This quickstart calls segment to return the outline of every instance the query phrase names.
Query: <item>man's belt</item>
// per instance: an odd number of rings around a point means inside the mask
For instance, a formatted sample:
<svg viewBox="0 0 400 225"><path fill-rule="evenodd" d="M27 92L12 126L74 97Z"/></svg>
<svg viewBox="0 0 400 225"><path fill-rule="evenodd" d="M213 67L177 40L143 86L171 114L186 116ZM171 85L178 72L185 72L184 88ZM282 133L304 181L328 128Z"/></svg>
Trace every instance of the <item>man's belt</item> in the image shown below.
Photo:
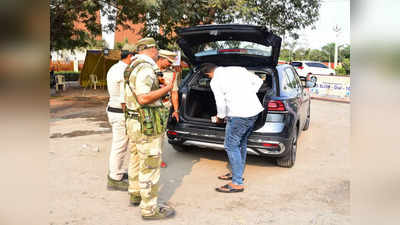
<svg viewBox="0 0 400 225"><path fill-rule="evenodd" d="M121 108L117 108L111 107L109 106L107 109L108 112L120 113L124 113L122 109Z"/></svg>

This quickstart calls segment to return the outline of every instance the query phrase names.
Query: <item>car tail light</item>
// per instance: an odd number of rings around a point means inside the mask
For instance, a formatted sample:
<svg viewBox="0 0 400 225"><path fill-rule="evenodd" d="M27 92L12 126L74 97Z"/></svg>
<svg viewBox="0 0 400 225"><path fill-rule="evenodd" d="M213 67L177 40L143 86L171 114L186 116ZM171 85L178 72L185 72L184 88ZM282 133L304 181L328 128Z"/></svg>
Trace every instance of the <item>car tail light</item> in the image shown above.
<svg viewBox="0 0 400 225"><path fill-rule="evenodd" d="M282 101L278 100L270 100L268 103L268 111L285 111L285 107Z"/></svg>
<svg viewBox="0 0 400 225"><path fill-rule="evenodd" d="M279 144L263 143L262 145L265 147L279 147Z"/></svg>
<svg viewBox="0 0 400 225"><path fill-rule="evenodd" d="M299 66L298 69L304 69L304 67L303 66Z"/></svg>
<svg viewBox="0 0 400 225"><path fill-rule="evenodd" d="M175 136L178 134L174 131L167 131L167 134Z"/></svg>

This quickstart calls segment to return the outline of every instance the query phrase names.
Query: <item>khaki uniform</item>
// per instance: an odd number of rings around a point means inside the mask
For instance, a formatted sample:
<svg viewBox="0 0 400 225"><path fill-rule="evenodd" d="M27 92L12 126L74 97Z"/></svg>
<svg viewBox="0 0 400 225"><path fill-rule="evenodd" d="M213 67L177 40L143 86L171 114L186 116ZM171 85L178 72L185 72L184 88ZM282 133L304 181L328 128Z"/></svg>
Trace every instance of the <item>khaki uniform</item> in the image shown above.
<svg viewBox="0 0 400 225"><path fill-rule="evenodd" d="M173 74L174 72L172 68L168 68L167 70L163 71L163 78L169 83L173 78ZM178 85L180 84L181 78L181 73L176 72L176 78L173 84L173 88L172 88L171 92L174 91L178 91ZM168 101L162 103L165 105L165 106L169 108L172 107L171 97L171 93Z"/></svg>
<svg viewBox="0 0 400 225"><path fill-rule="evenodd" d="M129 188L128 193L136 195L140 195L142 199L140 205L142 216L150 215L154 215L157 207L157 203L159 184L160 175L161 153L164 133L154 136L148 136L142 133L141 128L141 124L137 118L132 118L128 116L126 123L128 136L130 143L130 154L131 152L129 167ZM148 93L159 88L159 83L155 73L156 65L152 65L149 63L139 63L133 70L129 78L129 85L137 95ZM129 110L136 110L140 107L127 84L125 90L125 101ZM157 100L157 101L146 106L162 106L161 100Z"/></svg>

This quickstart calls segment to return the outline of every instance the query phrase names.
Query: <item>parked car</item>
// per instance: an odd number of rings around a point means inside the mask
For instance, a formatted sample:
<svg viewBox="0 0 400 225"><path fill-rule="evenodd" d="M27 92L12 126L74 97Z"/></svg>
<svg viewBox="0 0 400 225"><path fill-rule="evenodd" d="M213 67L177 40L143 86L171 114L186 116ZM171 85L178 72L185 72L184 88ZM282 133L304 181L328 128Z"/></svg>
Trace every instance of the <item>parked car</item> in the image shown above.
<svg viewBox="0 0 400 225"><path fill-rule="evenodd" d="M210 62L222 66L243 66L264 80L263 84L257 94L265 109L259 115L253 131L248 140L248 153L262 156L275 157L278 165L284 167L292 167L295 163L298 137L302 131L308 129L310 122L310 95L307 87L314 86L312 82L301 81L294 68L287 64L278 65L278 59L282 39L261 26L234 24L236 25L204 25L181 29L177 29L178 41L179 45L193 66L191 71L181 83L179 88L180 118L179 123L170 116L167 128L168 141L176 151L186 151L190 145L224 150L225 124L212 124L211 117L217 114L215 99L210 87L210 79L199 71L199 66L203 63Z"/></svg>
<svg viewBox="0 0 400 225"><path fill-rule="evenodd" d="M335 71L324 64L320 62L308 61L296 61L289 63L295 68L300 77L305 77L310 74L311 75L336 75Z"/></svg>

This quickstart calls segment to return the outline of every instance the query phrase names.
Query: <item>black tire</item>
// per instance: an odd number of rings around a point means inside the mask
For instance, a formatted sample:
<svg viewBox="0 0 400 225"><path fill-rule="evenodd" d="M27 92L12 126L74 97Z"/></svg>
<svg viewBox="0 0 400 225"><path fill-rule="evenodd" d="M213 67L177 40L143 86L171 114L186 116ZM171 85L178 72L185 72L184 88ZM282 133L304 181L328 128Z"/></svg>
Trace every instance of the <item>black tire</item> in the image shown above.
<svg viewBox="0 0 400 225"><path fill-rule="evenodd" d="M308 130L310 123L310 106L309 106L307 118L305 124L303 128L303 132L304 131Z"/></svg>
<svg viewBox="0 0 400 225"><path fill-rule="evenodd" d="M175 151L180 152L187 152L188 150L188 146L186 146L178 144L171 144L172 147Z"/></svg>
<svg viewBox="0 0 400 225"><path fill-rule="evenodd" d="M290 168L294 166L296 158L297 146L297 132L294 132L294 135L291 140L292 140L291 143L292 143L287 150L288 152L289 153L285 156L276 160L277 165L281 167Z"/></svg>

